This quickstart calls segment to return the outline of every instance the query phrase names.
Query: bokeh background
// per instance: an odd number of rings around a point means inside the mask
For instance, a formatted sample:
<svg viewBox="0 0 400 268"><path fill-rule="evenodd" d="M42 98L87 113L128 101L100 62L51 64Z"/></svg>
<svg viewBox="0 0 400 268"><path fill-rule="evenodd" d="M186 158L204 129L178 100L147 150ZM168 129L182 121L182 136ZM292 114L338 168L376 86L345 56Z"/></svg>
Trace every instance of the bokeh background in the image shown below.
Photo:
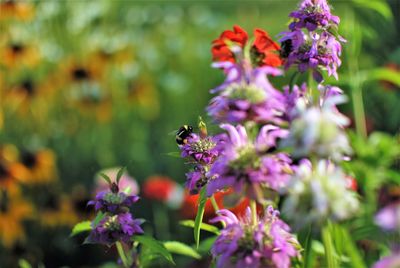
<svg viewBox="0 0 400 268"><path fill-rule="evenodd" d="M202 115L208 123L211 132L217 130L206 117L205 108L211 96L208 91L223 81L223 73L211 68L210 44L220 33L236 24L250 32L255 28L262 28L275 37L287 28L289 12L297 7L298 1L259 0L255 1L116 1L65 0L59 1L1 1L0 6L0 183L1 187L0 212L0 267L16 267L19 259L24 259L33 265L82 267L97 267L116 258L114 250L92 245L82 245L82 237L68 238L71 228L76 223L92 216L85 204L94 194L96 172L106 168L126 166L129 173L139 184L139 192L147 178L167 177L183 186L187 169L182 160L172 157L170 153L177 151L174 133L182 124L196 125L198 115ZM349 41L344 46L343 63L339 73L340 81L330 81L339 85L350 98L348 103L340 108L352 119L354 131L350 130L356 159L346 167L358 181L360 194L366 195L367 208L363 215L371 215L380 205L379 193L385 189L399 193L398 155L400 151L397 136L400 124L400 0L394 0L332 0L333 12L341 17L340 33ZM191 216L190 210L194 210L193 200L184 198L185 204L170 208L162 201L152 200L149 193L135 207L134 215L148 220L145 225L146 231L163 240L171 239L193 243L191 230L177 224L178 220ZM371 241L376 228L364 223L371 218L361 216L358 221L371 228L354 234L359 246L364 247L365 257L373 260L382 249ZM178 266L195 267L191 260L178 258ZM289 82L289 76L273 80L278 88Z"/></svg>

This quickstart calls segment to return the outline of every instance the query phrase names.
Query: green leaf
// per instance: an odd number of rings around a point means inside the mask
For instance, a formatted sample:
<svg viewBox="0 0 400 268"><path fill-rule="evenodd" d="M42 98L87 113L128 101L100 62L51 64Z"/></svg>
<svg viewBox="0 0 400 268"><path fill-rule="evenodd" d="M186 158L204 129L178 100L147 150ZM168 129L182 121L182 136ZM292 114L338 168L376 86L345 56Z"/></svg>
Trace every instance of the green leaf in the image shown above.
<svg viewBox="0 0 400 268"><path fill-rule="evenodd" d="M166 249L171 253L173 253L191 257L195 259L201 259L201 255L195 250L191 247L183 243L176 241L167 241L163 243Z"/></svg>
<svg viewBox="0 0 400 268"><path fill-rule="evenodd" d="M90 221L84 221L79 223L78 223L74 226L70 235L70 237L74 236L83 232L86 232L91 230L92 229Z"/></svg>
<svg viewBox="0 0 400 268"><path fill-rule="evenodd" d="M196 215L194 227L194 237L196 245L196 249L197 248L199 247L200 233L201 224L203 219L206 201L207 201L206 191L206 187L203 187L200 192L199 202L198 206L198 210Z"/></svg>
<svg viewBox="0 0 400 268"><path fill-rule="evenodd" d="M171 254L170 253L162 243L158 241L151 237L143 235L132 236L132 240L138 242L144 246L153 254L158 254L162 256L168 261L172 264L175 264Z"/></svg>
<svg viewBox="0 0 400 268"><path fill-rule="evenodd" d="M367 70L360 72L364 81L382 80L387 81L394 84L399 87L400 87L400 76L398 72L394 70L387 68L373 68L375 69Z"/></svg>
<svg viewBox="0 0 400 268"><path fill-rule="evenodd" d="M311 227L310 225L307 231L304 243L304 252L303 250L304 257L302 265L303 268L313 267L311 265L313 261L312 262L313 258L312 241L312 236L311 238L312 230L311 232Z"/></svg>
<svg viewBox="0 0 400 268"><path fill-rule="evenodd" d="M371 1L372 0L353 0L353 2L363 8L365 8L373 10L382 15L384 18L389 20L392 19L393 15L391 11L390 7L386 1L379 0L375 0Z"/></svg>
<svg viewBox="0 0 400 268"><path fill-rule="evenodd" d="M202 230L210 232L218 235L220 233L219 229L215 226L205 223L201 223L200 228ZM180 223L182 226L194 228L195 224L195 221L191 220L183 220L185 221L180 221Z"/></svg>
<svg viewBox="0 0 400 268"><path fill-rule="evenodd" d="M339 267L336 261L335 255L336 255L333 243L332 238L330 231L329 224L328 224L322 229L321 233L322 235L322 239L325 251L325 255L326 263L328 268L335 268Z"/></svg>
<svg viewBox="0 0 400 268"><path fill-rule="evenodd" d="M29 263L29 262L24 259L19 259L18 263L20 268L32 268L32 267Z"/></svg>
<svg viewBox="0 0 400 268"><path fill-rule="evenodd" d="M101 172L99 172L99 174L107 183L111 185L112 183L110 178L105 174Z"/></svg>
<svg viewBox="0 0 400 268"><path fill-rule="evenodd" d="M215 236L207 238L203 240L202 240L198 248L198 252L200 252L202 254L207 254L211 249L211 248L215 242L215 240L218 238Z"/></svg>
<svg viewBox="0 0 400 268"><path fill-rule="evenodd" d="M117 175L116 180L117 186L119 182L125 171L126 167L122 167L118 172Z"/></svg>
<svg viewBox="0 0 400 268"><path fill-rule="evenodd" d="M105 216L105 213L104 213L100 211L99 211L96 216L94 220L93 221L93 228L97 227L97 226L100 222Z"/></svg>
<svg viewBox="0 0 400 268"><path fill-rule="evenodd" d="M177 158L181 158L181 153L179 152L168 152L170 153L166 153L166 155Z"/></svg>
<svg viewBox="0 0 400 268"><path fill-rule="evenodd" d="M340 228L342 235L342 241L345 253L350 259L350 261L353 267L363 268L366 267L366 266L360 253L357 248L357 247L354 242L347 229L343 228Z"/></svg>

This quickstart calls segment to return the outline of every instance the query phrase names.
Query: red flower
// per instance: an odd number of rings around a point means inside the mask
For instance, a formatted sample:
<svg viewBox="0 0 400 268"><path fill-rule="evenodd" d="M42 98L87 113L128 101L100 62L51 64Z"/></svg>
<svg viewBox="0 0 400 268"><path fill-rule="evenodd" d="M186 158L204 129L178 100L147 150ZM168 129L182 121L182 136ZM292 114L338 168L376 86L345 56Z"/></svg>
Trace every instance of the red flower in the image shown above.
<svg viewBox="0 0 400 268"><path fill-rule="evenodd" d="M235 43L243 49L248 40L248 34L239 26L235 25L233 28L234 31L227 30L222 33L219 38L212 42L212 49L213 61L226 61L235 62L235 58L234 55L229 48L229 43L228 45L226 41L228 40Z"/></svg>
<svg viewBox="0 0 400 268"><path fill-rule="evenodd" d="M150 176L144 183L142 187L143 191L143 196L148 199L160 201L166 204L172 208L177 208L181 206L183 199L183 191L180 185L168 177L164 176Z"/></svg>
<svg viewBox="0 0 400 268"><path fill-rule="evenodd" d="M256 65L261 66L265 66L278 67L282 65L282 61L279 55L280 47L277 43L272 40L268 34L268 33L261 29L255 29L254 33L255 39L252 49L253 58L255 56Z"/></svg>
<svg viewBox="0 0 400 268"><path fill-rule="evenodd" d="M230 205L225 202L228 196L232 194L234 190L230 189L229 190L215 193L214 196L219 209L224 209L222 208L228 209L238 216L243 216L247 207L249 206L249 199L246 197L240 199ZM181 214L183 218L188 219L194 219L196 216L198 205L199 194L195 195L191 195L186 191L183 204L181 210ZM216 216L215 211L209 198L207 201L205 206L204 219L203 221L206 222L212 218ZM259 206L258 209L262 209Z"/></svg>
<svg viewBox="0 0 400 268"><path fill-rule="evenodd" d="M358 188L357 180L351 176L346 176L346 184L347 188L354 191L355 192L357 192Z"/></svg>
<svg viewBox="0 0 400 268"><path fill-rule="evenodd" d="M263 30L259 29L255 29L254 34L255 40L251 48L251 58L253 65L258 66L268 66L277 67L282 65L282 61L279 55L280 46L269 37L268 33ZM248 34L239 26L235 25L233 28L233 31L227 30L222 33L219 38L213 41L211 50L213 58L213 61L226 61L235 62L235 57L229 47L230 43L234 43L239 46L243 49L248 41Z"/></svg>

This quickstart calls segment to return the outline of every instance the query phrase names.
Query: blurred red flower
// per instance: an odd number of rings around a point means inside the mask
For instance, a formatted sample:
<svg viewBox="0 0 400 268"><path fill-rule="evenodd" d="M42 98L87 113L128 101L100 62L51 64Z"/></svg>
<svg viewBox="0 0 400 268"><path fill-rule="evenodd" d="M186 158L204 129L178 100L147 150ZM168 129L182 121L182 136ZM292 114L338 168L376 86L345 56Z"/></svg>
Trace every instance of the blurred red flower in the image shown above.
<svg viewBox="0 0 400 268"><path fill-rule="evenodd" d="M238 216L244 215L246 209L249 205L249 200L247 197L243 197L237 200L233 200L229 201L228 196L232 197L233 189L229 189L222 192L217 192L214 196L219 209L228 209ZM181 216L186 219L194 219L196 216L198 204L199 194L194 195L190 195L187 190L185 193L183 204L181 208ZM203 221L207 222L211 218L215 217L215 211L209 198L207 201L205 206L204 219ZM233 204L227 204L231 202Z"/></svg>
<svg viewBox="0 0 400 268"><path fill-rule="evenodd" d="M255 39L250 50L252 63L257 66L268 66L277 67L283 64L279 54L280 46L270 38L267 32L261 29L255 29L254 32ZM222 33L219 38L213 41L211 50L213 58L213 61L226 61L235 62L235 56L231 50L230 47L233 43L243 49L248 41L248 34L239 26L235 25L232 30L227 30Z"/></svg>
<svg viewBox="0 0 400 268"><path fill-rule="evenodd" d="M176 182L170 178L166 176L155 175L148 177L142 186L143 196L149 199L159 201L166 204L172 208L178 208L182 204L183 196L183 190L181 186Z"/></svg>
<svg viewBox="0 0 400 268"><path fill-rule="evenodd" d="M346 183L347 188L356 192L357 192L358 188L357 180L353 177L351 176L346 176Z"/></svg>

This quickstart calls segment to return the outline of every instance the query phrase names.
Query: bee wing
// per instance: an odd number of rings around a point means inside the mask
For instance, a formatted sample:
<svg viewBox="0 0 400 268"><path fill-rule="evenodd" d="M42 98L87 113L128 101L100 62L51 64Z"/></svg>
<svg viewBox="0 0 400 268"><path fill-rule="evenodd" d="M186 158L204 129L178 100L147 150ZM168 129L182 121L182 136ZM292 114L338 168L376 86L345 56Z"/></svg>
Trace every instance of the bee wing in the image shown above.
<svg viewBox="0 0 400 268"><path fill-rule="evenodd" d="M178 131L179 130L174 130L170 132L169 131L168 135L173 136L175 136Z"/></svg>

